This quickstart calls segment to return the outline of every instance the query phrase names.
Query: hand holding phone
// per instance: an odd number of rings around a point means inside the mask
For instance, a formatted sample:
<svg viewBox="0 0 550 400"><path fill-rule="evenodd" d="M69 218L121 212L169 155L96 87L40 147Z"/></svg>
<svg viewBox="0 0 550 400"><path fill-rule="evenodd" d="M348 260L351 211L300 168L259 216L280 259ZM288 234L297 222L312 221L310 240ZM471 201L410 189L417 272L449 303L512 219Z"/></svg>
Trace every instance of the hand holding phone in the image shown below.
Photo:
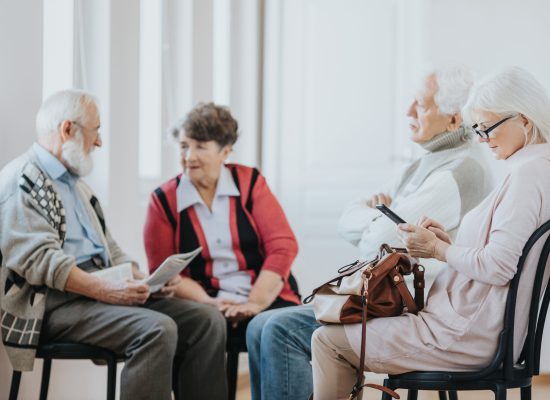
<svg viewBox="0 0 550 400"><path fill-rule="evenodd" d="M397 224L403 223L407 222L404 220L383 204L379 204L375 206L377 207L376 208L389 218L394 222Z"/></svg>

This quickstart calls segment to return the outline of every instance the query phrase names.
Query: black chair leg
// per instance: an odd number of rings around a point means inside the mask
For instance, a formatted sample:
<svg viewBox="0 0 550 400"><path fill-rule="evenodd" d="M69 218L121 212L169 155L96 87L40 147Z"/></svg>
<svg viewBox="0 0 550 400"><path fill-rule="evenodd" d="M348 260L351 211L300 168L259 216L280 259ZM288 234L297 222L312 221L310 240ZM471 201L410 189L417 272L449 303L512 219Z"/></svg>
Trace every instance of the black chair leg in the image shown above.
<svg viewBox="0 0 550 400"><path fill-rule="evenodd" d="M495 395L495 400L506 400L507 396L507 388L501 385L497 385L494 391Z"/></svg>
<svg viewBox="0 0 550 400"><path fill-rule="evenodd" d="M181 391L179 379L179 371L181 364L181 359L177 357L174 359L172 373L173 371L172 380L172 386L175 400L180 400L180 395Z"/></svg>
<svg viewBox="0 0 550 400"><path fill-rule="evenodd" d="M414 389L409 389L408 391L407 400L417 400L418 396L418 390Z"/></svg>
<svg viewBox="0 0 550 400"><path fill-rule="evenodd" d="M453 390L454 391L448 391L449 399L450 400L458 400L458 396L457 392Z"/></svg>
<svg viewBox="0 0 550 400"><path fill-rule="evenodd" d="M42 400L46 400L48 395L50 377L51 369L51 364L52 360L47 358L44 358L43 363L41 383L39 399Z"/></svg>
<svg viewBox="0 0 550 400"><path fill-rule="evenodd" d="M521 398L521 400L531 400L531 386L527 386L529 387L524 387L520 388Z"/></svg>
<svg viewBox="0 0 550 400"><path fill-rule="evenodd" d="M107 400L115 400L116 390L116 379L117 367L117 363L115 359L107 360Z"/></svg>
<svg viewBox="0 0 550 400"><path fill-rule="evenodd" d="M14 370L12 374L12 378L9 397L9 400L17 400L19 389L21 378L22 372L20 371L16 371Z"/></svg>
<svg viewBox="0 0 550 400"><path fill-rule="evenodd" d="M384 392L382 392L382 400L390 400L392 399L390 395ZM389 385L389 379L385 378L387 379L384 379L383 386L386 387L391 388Z"/></svg>
<svg viewBox="0 0 550 400"><path fill-rule="evenodd" d="M447 400L447 392L445 391L438 391L439 400Z"/></svg>
<svg viewBox="0 0 550 400"><path fill-rule="evenodd" d="M236 396L237 381L238 375L238 362L239 352L229 351L227 354L227 369L226 374L227 372L228 394L228 400L235 400Z"/></svg>

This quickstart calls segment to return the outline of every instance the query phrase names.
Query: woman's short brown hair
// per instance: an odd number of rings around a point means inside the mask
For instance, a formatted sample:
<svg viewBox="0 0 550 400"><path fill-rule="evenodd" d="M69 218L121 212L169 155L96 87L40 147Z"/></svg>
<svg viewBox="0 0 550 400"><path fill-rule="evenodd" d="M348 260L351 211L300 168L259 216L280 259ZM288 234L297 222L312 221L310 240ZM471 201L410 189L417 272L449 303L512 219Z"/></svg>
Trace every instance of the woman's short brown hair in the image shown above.
<svg viewBox="0 0 550 400"><path fill-rule="evenodd" d="M238 123L233 117L227 107L214 104L211 102L207 103L199 103L189 112L182 123L175 127L173 133L176 138L182 128L186 136L197 141L214 141L218 143L221 148L227 145L232 145L237 141L238 135Z"/></svg>

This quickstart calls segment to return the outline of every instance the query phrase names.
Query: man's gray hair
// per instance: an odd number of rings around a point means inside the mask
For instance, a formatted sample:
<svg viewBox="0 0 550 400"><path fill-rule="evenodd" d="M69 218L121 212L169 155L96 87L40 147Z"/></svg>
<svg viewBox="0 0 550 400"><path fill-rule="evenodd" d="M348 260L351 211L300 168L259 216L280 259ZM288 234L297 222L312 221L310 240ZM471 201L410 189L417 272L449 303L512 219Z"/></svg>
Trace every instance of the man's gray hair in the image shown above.
<svg viewBox="0 0 550 400"><path fill-rule="evenodd" d="M541 141L550 142L550 100L546 91L533 75L520 67L511 67L485 77L474 85L469 99L464 109L464 115L469 122L473 122L473 112L478 111L491 112L503 117L521 113L534 124L530 143Z"/></svg>
<svg viewBox="0 0 550 400"><path fill-rule="evenodd" d="M434 99L440 111L445 114L451 115L456 114L460 114L462 109L466 103L472 86L474 81L473 73L465 67L455 66L437 69L430 74L434 76L438 86Z"/></svg>
<svg viewBox="0 0 550 400"><path fill-rule="evenodd" d="M58 130L61 123L66 120L78 122L84 125L88 124L87 117L87 110L90 105L97 106L97 102L94 96L81 90L70 89L57 92L48 97L42 104L36 116L36 130L39 137L50 135Z"/></svg>

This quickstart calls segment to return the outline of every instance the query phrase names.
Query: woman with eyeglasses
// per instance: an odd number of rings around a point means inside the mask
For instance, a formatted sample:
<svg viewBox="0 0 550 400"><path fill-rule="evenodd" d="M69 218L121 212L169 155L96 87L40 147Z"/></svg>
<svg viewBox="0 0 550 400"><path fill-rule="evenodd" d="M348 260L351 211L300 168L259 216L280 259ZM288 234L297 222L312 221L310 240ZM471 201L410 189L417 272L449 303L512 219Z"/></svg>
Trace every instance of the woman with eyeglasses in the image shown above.
<svg viewBox="0 0 550 400"><path fill-rule="evenodd" d="M487 365L494 356L499 335L503 327L505 306L509 283L515 275L518 261L526 241L535 230L550 219L550 101L544 87L530 74L521 68L511 68L486 78L475 85L465 108L465 117L471 119L481 142L486 143L508 173L501 184L475 208L465 215L453 244L440 223L425 217L421 218L416 225L400 224L398 228L410 253L415 257L434 258L447 263L447 267L439 273L428 295L425 309L417 315L406 314L398 317L373 319L367 322L365 369L374 372L396 374L414 370L466 371L479 369ZM362 326L358 325L324 326L315 331L312 342L314 386L315 400L331 400L347 396L355 381L355 369L358 365ZM530 253L523 270L517 299L514 341L514 360L519 358L527 330L529 305L537 260L543 243L539 241ZM550 268L544 278L544 286L550 274Z"/></svg>

